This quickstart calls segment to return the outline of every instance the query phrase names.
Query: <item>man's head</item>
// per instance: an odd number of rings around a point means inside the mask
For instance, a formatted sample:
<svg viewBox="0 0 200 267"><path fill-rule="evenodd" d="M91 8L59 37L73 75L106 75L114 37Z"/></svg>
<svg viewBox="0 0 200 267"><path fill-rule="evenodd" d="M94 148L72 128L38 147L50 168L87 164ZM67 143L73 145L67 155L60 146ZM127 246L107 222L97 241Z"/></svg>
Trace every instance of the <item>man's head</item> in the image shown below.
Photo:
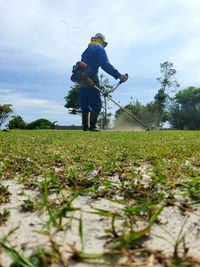
<svg viewBox="0 0 200 267"><path fill-rule="evenodd" d="M97 35L96 33L94 37L92 37L92 39L96 39L101 43L103 47L106 47L108 43L105 41L105 36L103 34L99 33L97 33Z"/></svg>

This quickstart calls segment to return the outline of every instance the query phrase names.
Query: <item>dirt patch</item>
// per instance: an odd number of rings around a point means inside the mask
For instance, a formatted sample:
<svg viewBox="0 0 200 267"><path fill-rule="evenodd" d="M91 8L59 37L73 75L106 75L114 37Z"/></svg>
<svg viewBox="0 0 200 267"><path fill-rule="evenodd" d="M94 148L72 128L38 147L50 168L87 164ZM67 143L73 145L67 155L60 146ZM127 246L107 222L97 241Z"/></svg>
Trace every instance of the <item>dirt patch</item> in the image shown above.
<svg viewBox="0 0 200 267"><path fill-rule="evenodd" d="M200 259L200 209L198 206L194 211L182 210L176 206L164 207L158 218L158 222L153 225L150 232L150 238L144 244L149 250L160 251L163 255L172 256L175 252L177 246L179 256L184 253L186 249L189 256ZM22 252L25 256L30 256L36 248L41 247L48 248L50 245L49 236L41 233L45 228L45 225L49 219L49 216L45 210L38 210L31 212L21 212L21 206L28 197L32 198L37 196L33 190L28 190L21 184L14 180L3 181L3 186L8 186L10 194L10 203L5 203L0 206L1 214L5 208L10 210L10 216L6 222L1 226L0 237L4 236L12 229L17 228L15 232L9 237L10 244L18 251ZM121 212L124 206L120 204L101 198L95 200L88 196L80 196L73 201L73 206L81 209L73 212L72 224L67 227L67 231L58 231L52 227L52 235L57 243L62 247L66 257L70 257L70 253L66 253L65 249L69 244L76 247L77 249L81 249L80 237L78 232L80 220L82 217L83 227L83 239L84 251L90 253L103 253L106 249L105 245L107 240L107 229L111 227L111 218L104 216L100 216L96 214L92 213L95 208L104 210ZM146 174L148 166L144 166L139 169L142 174L141 179L135 181L136 184L140 183L146 189L151 183L151 177ZM3 267L8 267L11 261L7 254L1 251L0 258L0 262ZM87 267L88 263L79 263L73 262L68 266L81 267ZM116 185L120 184L119 176L115 176L111 179ZM153 258L151 258L152 265L147 266L163 266L154 262ZM116 229L121 227L120 221L116 223ZM100 266L94 263L89 266ZM55 198L52 194L51 199ZM65 219L67 225L68 219ZM101 266L107 266L106 264Z"/></svg>

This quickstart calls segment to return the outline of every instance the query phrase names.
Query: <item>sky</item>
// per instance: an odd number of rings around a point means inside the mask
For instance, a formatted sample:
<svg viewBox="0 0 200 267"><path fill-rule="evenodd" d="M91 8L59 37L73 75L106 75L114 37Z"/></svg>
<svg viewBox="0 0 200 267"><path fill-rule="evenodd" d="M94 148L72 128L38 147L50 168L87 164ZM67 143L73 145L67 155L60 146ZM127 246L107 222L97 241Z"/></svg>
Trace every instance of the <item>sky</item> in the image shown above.
<svg viewBox="0 0 200 267"><path fill-rule="evenodd" d="M167 61L172 62L177 72L176 78L182 89L192 86L200 86L200 0L194 0L83 0L0 0L0 104L12 104L14 115L20 115L27 123L40 118L45 118L56 122L60 125L80 125L81 121L80 116L70 115L64 106L65 102L64 98L73 84L70 80L72 67L80 58L82 53L86 48L92 36L99 32L104 34L108 43L106 50L109 59L113 66L122 74L129 73L129 80L118 88L113 94L113 98L123 105L127 104L132 100L138 100L144 104L153 100L155 94L161 86L157 80L160 75L160 63ZM99 74L103 73L109 80L111 84L116 84L116 80L100 69ZM111 111L115 112L117 107L111 105Z"/></svg>

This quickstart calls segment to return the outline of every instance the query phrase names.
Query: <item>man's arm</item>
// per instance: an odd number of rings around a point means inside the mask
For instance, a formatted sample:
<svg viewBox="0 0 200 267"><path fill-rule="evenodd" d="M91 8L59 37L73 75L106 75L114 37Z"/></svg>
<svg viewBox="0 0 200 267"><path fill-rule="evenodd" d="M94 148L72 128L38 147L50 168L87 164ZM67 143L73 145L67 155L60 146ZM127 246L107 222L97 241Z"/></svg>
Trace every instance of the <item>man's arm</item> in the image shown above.
<svg viewBox="0 0 200 267"><path fill-rule="evenodd" d="M116 79L120 78L121 75L114 67L109 61L108 57L104 48L101 48L99 51L99 64L102 69L110 75L112 76Z"/></svg>

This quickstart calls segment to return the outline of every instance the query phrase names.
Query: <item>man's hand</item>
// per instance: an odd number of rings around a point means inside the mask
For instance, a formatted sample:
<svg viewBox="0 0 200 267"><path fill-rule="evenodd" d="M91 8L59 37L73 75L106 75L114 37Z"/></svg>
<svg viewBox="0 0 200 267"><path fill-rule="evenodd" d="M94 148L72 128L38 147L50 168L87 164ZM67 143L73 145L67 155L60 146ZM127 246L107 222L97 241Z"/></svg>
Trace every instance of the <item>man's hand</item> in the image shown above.
<svg viewBox="0 0 200 267"><path fill-rule="evenodd" d="M119 78L121 82L124 82L128 80L128 74L123 75L121 74Z"/></svg>

